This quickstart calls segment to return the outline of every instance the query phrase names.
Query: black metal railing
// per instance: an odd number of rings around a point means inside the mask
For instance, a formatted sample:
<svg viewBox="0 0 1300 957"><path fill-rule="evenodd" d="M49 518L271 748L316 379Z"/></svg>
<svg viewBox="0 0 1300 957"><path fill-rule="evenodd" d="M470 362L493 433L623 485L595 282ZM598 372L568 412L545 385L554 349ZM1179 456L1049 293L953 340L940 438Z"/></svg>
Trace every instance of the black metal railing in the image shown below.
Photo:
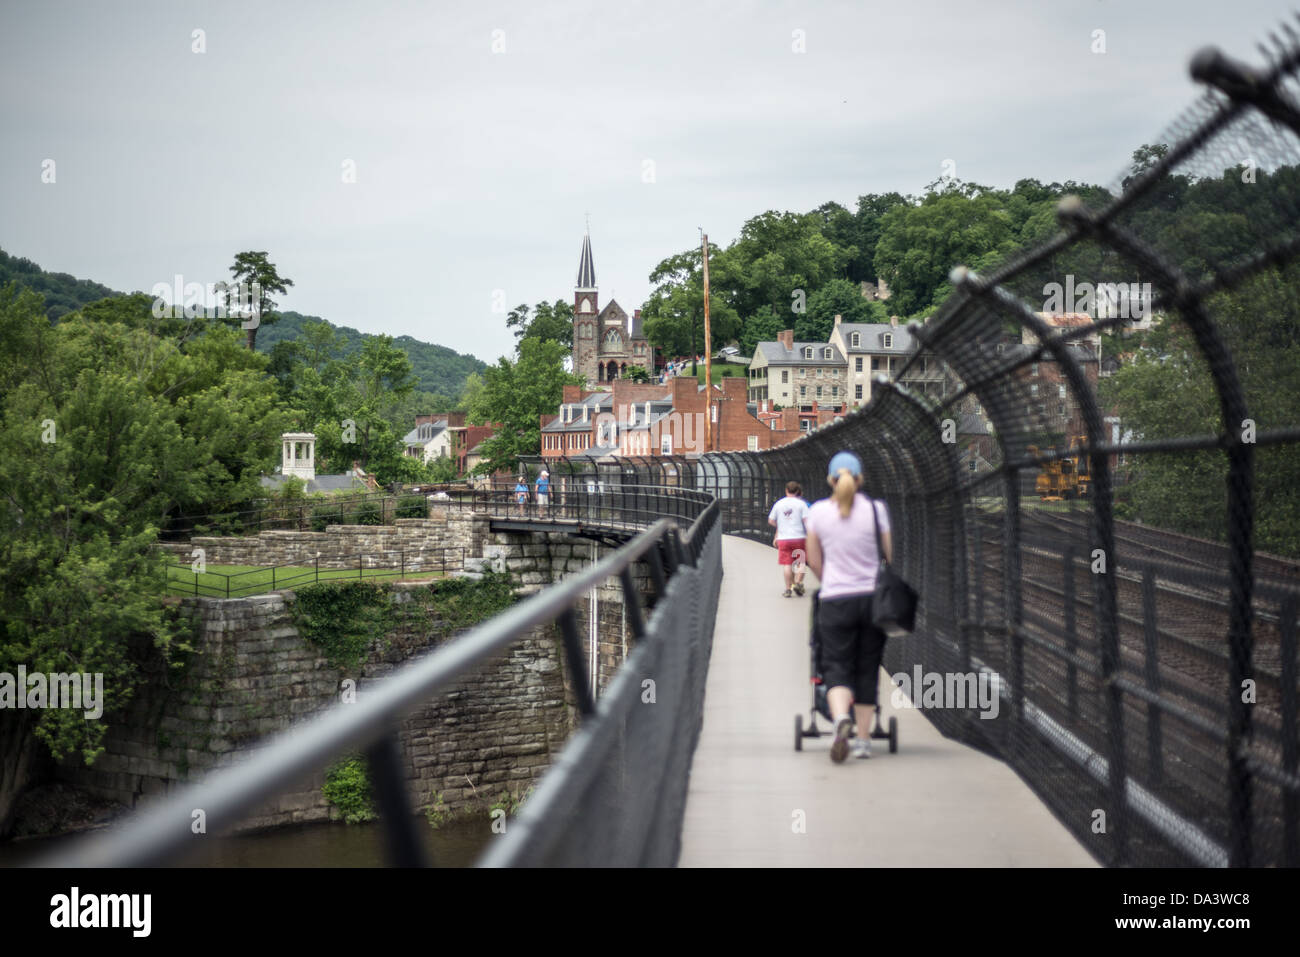
<svg viewBox="0 0 1300 957"><path fill-rule="evenodd" d="M331 556L323 562L317 555L310 564L290 563L255 567L239 572L222 572L213 567L203 566L197 569L195 563L166 565L167 591L176 594L229 599L330 581L373 578L405 578L409 576L447 575L465 569L465 548L447 546L407 550L399 547L396 555L358 553L348 557Z"/></svg>
<svg viewBox="0 0 1300 957"><path fill-rule="evenodd" d="M496 655L541 625L558 624L564 656L581 717L581 728L541 783L508 836L494 847L490 864L513 864L563 861L596 864L674 864L688 768L701 720L703 692L721 572L719 510L705 496L686 496L696 511L658 519L592 568L564 579L369 688L355 703L339 705L254 752L239 766L212 773L205 781L139 814L111 832L88 839L39 863L51 866L151 866L181 859L197 845L191 829L194 808L202 808L211 834L230 829L255 808L348 751L361 750L367 758L393 865L406 866L425 864L417 819L408 796L398 728L402 719L467 672ZM618 578L636 645L631 657L597 705L591 693L574 610L578 601L610 578ZM633 710L629 693L631 674L650 676L657 686L658 707ZM647 566L652 587L649 615L631 573L636 562ZM617 776L598 768L577 775L561 769L585 764L595 754L621 768ZM565 808L542 838L533 806ZM596 835L574 811L597 808L606 815ZM637 501L655 498L640 489Z"/></svg>
<svg viewBox="0 0 1300 957"><path fill-rule="evenodd" d="M709 502L708 491L647 481L635 482L635 476L593 471L589 474L557 476L545 500L535 492L535 480L531 476L523 493L515 491L516 483L499 479L442 488L432 495L375 493L353 496L341 503L323 501L294 504L266 504L248 510L195 516L179 516L170 521L163 537L170 541L196 536L250 535L263 531L324 531L331 525L389 525L398 519L427 519L431 509L482 512L498 517L548 522L576 522L606 525L621 523L631 530L663 516L689 523L702 504Z"/></svg>

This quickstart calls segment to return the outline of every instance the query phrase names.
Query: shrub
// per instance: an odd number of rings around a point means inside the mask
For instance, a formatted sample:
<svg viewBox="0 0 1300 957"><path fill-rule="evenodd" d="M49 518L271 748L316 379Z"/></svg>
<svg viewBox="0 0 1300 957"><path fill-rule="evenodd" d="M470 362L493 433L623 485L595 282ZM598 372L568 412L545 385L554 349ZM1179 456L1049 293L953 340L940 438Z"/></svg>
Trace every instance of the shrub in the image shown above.
<svg viewBox="0 0 1300 957"><path fill-rule="evenodd" d="M395 518L425 518L428 514L428 506L425 498L420 495L407 495L400 498L396 505Z"/></svg>
<svg viewBox="0 0 1300 957"><path fill-rule="evenodd" d="M340 810L346 823L351 824L371 821L377 817L373 804L372 791L366 766L360 758L354 756L337 763L327 771L322 793L329 802Z"/></svg>
<svg viewBox="0 0 1300 957"><path fill-rule="evenodd" d="M373 640L383 635L393 627L396 619L391 600L392 586L361 581L326 581L298 589L292 608L292 615L300 634L319 647L331 664L342 669L353 669L363 661Z"/></svg>
<svg viewBox="0 0 1300 957"><path fill-rule="evenodd" d="M377 526L383 524L383 508L380 502L373 500L368 500L360 503L355 511L350 514L348 524Z"/></svg>
<svg viewBox="0 0 1300 957"><path fill-rule="evenodd" d="M434 795L434 801L426 811L426 818L432 830L437 830L451 819L451 813L445 804L442 794L439 792Z"/></svg>
<svg viewBox="0 0 1300 957"><path fill-rule="evenodd" d="M342 507L338 505L318 506L311 511L311 530L319 532L324 531L329 524L345 524L345 517Z"/></svg>

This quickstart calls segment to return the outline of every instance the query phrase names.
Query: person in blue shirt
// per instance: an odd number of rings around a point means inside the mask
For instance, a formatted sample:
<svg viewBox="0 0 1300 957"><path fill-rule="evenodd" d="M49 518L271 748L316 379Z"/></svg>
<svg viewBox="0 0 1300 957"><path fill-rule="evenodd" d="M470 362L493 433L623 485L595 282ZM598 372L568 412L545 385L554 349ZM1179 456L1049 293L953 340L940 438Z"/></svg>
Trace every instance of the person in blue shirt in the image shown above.
<svg viewBox="0 0 1300 957"><path fill-rule="evenodd" d="M520 516L524 516L528 493L528 487L524 481L524 477L520 475L514 490L515 497L518 507L518 512Z"/></svg>
<svg viewBox="0 0 1300 957"><path fill-rule="evenodd" d="M543 469L535 485L536 501L540 509L548 506L550 484L548 471Z"/></svg>

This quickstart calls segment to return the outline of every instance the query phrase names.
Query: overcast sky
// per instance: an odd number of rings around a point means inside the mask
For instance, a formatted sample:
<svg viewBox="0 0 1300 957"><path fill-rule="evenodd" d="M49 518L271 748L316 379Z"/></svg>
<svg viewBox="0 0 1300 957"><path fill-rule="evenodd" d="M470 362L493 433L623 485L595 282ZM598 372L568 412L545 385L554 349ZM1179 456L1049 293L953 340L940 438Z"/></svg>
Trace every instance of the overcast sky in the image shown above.
<svg viewBox="0 0 1300 957"><path fill-rule="evenodd" d="M701 3L443 2L0 2L0 247L43 266L130 291L167 281L221 281L239 250L263 250L295 285L280 306L374 333L407 334L492 361L513 347L496 306L571 297L588 213L602 305L614 296L630 315L651 290L646 276L661 259L697 244L700 226L725 247L747 219L768 209L806 211L833 199L851 208L862 192L919 192L953 160L959 178L1004 187L1023 177L1110 183L1138 144L1152 141L1199 93L1186 72L1189 56L1207 42L1257 63L1254 46L1287 12L1286 2L1179 0L897 0ZM53 159L55 182L42 183L43 163ZM1092 51L1102 29L1105 53Z"/></svg>

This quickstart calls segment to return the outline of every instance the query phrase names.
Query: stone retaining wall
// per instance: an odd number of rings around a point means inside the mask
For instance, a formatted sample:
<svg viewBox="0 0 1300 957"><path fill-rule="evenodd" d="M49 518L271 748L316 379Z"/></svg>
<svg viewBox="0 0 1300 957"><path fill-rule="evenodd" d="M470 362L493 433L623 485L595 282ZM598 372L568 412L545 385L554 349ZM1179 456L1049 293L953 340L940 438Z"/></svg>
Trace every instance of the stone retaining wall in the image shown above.
<svg viewBox="0 0 1300 957"><path fill-rule="evenodd" d="M322 532L290 531L266 531L254 536L197 536L188 543L165 543L161 546L186 565L195 560L194 549L203 549L202 559L209 565L234 565L264 567L284 565L310 567L319 560L319 568L334 569L358 568L359 555L363 567L405 568L411 572L442 571L453 573L464 570L464 557L481 554L491 520L486 514L434 507L428 519L397 519L392 526L330 525Z"/></svg>
<svg viewBox="0 0 1300 957"><path fill-rule="evenodd" d="M365 662L351 674L333 666L297 631L290 611L293 591L237 599L179 598L198 621L198 651L183 677L168 676L156 665L124 714L114 715L103 753L91 768L69 760L59 768L59 778L131 807L202 777L207 771L237 763L248 748L337 704L346 679L354 680L359 698L372 683L403 664L452 639L455 623L437 627L403 625L374 644ZM520 795L548 767L574 727L576 708L556 626L545 626L512 645L498 661L481 666L403 722L401 736L413 804L423 810L440 798L450 811L481 806L508 792ZM428 534L431 527L460 536L481 561L507 568L528 593L586 569L610 548L561 533L488 532L487 516L465 516L465 521L401 520L396 528L360 527L370 536ZM624 613L621 584L613 578L597 589L597 686L602 690L635 642ZM338 812L322 797L323 770L244 819L244 829L338 818ZM590 665L590 599L574 604L585 668ZM261 549L303 546L303 539L332 533L280 533L259 535ZM259 564L234 557L243 545L214 539L232 551L206 556L211 563ZM633 578L644 596L651 592L649 570L637 564ZM408 583L395 586L394 602L409 600L408 591L429 584Z"/></svg>

